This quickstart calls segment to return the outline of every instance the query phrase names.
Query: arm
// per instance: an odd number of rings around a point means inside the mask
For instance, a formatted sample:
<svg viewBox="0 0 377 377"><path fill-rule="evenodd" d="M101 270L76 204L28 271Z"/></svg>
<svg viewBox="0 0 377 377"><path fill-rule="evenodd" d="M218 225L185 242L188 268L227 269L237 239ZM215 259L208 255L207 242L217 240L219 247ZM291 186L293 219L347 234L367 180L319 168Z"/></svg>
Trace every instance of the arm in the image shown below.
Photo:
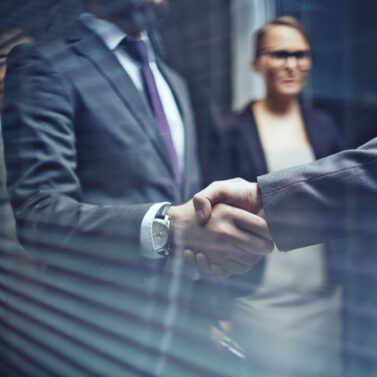
<svg viewBox="0 0 377 377"><path fill-rule="evenodd" d="M227 272L231 273L242 274L246 272L265 255L270 253L274 247L270 239L270 235L264 219L244 210L220 203L214 206L209 220L205 225L201 226L197 224L193 202L191 199L190 201L180 206L170 208L171 224L173 239L172 238L173 246L182 249L190 249L207 257L210 263L218 265Z"/></svg>
<svg viewBox="0 0 377 377"><path fill-rule="evenodd" d="M377 222L377 204L376 200L377 190L377 138L354 150L347 150L310 164L259 177L258 182L268 223L277 246L282 250L287 250L327 241L331 239L375 233Z"/></svg>
<svg viewBox="0 0 377 377"><path fill-rule="evenodd" d="M338 238L357 235L375 233L377 228L377 138L356 149L344 151L312 163L265 175L258 178L258 185L250 183L233 180L218 182L210 186L194 197L194 202L198 217L198 221L202 223L210 216L211 204L221 201L255 212L259 207L258 202L263 204L268 224L274 240L280 250L289 250ZM254 202L256 207L251 207Z"/></svg>
<svg viewBox="0 0 377 377"><path fill-rule="evenodd" d="M98 257L97 264L119 266L125 268L137 277L138 272L143 272L145 267L139 254L139 239L140 225L143 217L150 205L96 205L82 202L82 189L77 173L77 153L75 142L75 106L74 93L65 80L39 52L31 46L21 46L12 51L8 59L8 72L6 80L6 91L3 122L5 139L5 154L8 171L8 187L19 226L19 238L25 246L38 252L45 251L52 255L60 250L76 259Z"/></svg>
<svg viewBox="0 0 377 377"><path fill-rule="evenodd" d="M77 103L74 90L63 76L55 71L49 62L34 49L28 47L14 50L9 60L9 75L7 79L7 95L5 103L5 125L7 148L7 162L9 169L9 188L19 224L19 234L24 245L38 252L45 250L44 258L54 258L54 254L73 256L73 260L79 259L111 266L136 277L141 277L154 264L141 258L139 237L141 222L151 205L110 205L90 204L83 201L81 184L77 171L78 154L86 152L77 150L75 137L76 117L75 110ZM215 212L219 217L204 229L197 226L193 207L192 203L171 209L173 239L177 248L196 246L207 253L211 260L230 265L228 259L235 259L241 264L249 266L255 260L248 255L248 251L255 242L258 248L269 250L270 241L253 240L247 232L251 214L231 214L220 205ZM245 246L242 253L233 244ZM224 254L220 253L219 243L225 247ZM239 266L233 263L235 273ZM266 227L262 221L258 226ZM232 258L229 253L236 254Z"/></svg>

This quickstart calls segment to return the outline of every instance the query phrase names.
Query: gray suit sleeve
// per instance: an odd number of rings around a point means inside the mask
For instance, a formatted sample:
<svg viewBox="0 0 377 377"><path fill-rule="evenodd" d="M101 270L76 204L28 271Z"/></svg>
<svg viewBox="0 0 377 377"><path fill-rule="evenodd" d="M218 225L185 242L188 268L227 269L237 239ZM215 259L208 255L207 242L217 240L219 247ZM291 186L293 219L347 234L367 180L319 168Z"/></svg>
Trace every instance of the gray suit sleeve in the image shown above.
<svg viewBox="0 0 377 377"><path fill-rule="evenodd" d="M377 138L354 150L347 150L309 164L296 167L258 177L258 181L267 218L271 231L278 248L282 250L289 250L313 244L321 243L332 239L376 233L377 226Z"/></svg>
<svg viewBox="0 0 377 377"><path fill-rule="evenodd" d="M151 205L103 205L84 203L82 199L82 188L76 172L77 166L77 153L75 139L75 100L71 89L61 75L55 71L50 63L34 48L21 46L14 49L8 59L8 69L3 121L5 145L5 154L8 172L8 187L18 225L19 238L27 249L45 254L73 255L77 260L88 259L92 263L102 265L110 264L132 272L138 275L138 270L145 268L145 264L140 255L140 228L143 216Z"/></svg>

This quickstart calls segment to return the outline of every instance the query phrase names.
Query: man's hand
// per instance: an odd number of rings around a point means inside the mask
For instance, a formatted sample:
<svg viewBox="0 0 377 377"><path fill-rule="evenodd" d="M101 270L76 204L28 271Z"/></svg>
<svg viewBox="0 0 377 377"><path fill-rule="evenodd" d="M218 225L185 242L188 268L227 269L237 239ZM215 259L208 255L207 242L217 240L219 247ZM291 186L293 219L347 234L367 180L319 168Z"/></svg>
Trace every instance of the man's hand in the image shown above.
<svg viewBox="0 0 377 377"><path fill-rule="evenodd" d="M240 208L251 213L258 214L262 207L262 203L257 183L252 183L240 178L236 178L228 180L215 182L192 197L196 213L197 220L199 224L205 224L211 216L212 207L217 203L223 203Z"/></svg>
<svg viewBox="0 0 377 377"><path fill-rule="evenodd" d="M184 260L186 265L194 269L198 269L201 272L205 274L209 274L214 276L218 278L225 278L231 276L233 273L226 270L220 266L216 264L210 264L209 260L205 254L201 252L196 253L189 249L184 249Z"/></svg>
<svg viewBox="0 0 377 377"><path fill-rule="evenodd" d="M263 218L239 208L232 207L221 203L211 206L212 212L208 221L202 226L197 223L193 202L191 199L190 201L180 206L171 206L168 212L171 220L172 243L174 247L193 250L207 258L207 262L219 273L223 271L227 274L241 274L246 272L265 255L272 251L273 246L266 222Z"/></svg>
<svg viewBox="0 0 377 377"><path fill-rule="evenodd" d="M246 211L256 214L264 219L266 218L262 206L262 202L257 183L252 183L240 178L235 178L228 180L214 182L193 197L193 203L195 208L197 220L199 224L204 225L210 218L212 214L212 208L218 203L223 203L240 208ZM194 268L198 268L201 272L211 274L221 278L231 275L231 273L219 265L212 263L207 256L199 251L194 253L192 250L185 250L184 256L186 263ZM272 240L271 236L268 231L269 237Z"/></svg>

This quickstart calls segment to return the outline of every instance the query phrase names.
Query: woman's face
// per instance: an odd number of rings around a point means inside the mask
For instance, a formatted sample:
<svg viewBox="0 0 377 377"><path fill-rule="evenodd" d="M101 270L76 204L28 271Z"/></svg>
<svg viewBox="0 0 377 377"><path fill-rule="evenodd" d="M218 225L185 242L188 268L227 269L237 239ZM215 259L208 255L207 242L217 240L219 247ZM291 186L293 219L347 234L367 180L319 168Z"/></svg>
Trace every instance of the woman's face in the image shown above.
<svg viewBox="0 0 377 377"><path fill-rule="evenodd" d="M266 33L263 39L261 54L257 59L252 62L252 66L257 72L261 73L266 83L267 93L285 96L295 96L300 93L310 72L311 66L310 46L302 34L297 30L289 26L277 25L270 28Z"/></svg>

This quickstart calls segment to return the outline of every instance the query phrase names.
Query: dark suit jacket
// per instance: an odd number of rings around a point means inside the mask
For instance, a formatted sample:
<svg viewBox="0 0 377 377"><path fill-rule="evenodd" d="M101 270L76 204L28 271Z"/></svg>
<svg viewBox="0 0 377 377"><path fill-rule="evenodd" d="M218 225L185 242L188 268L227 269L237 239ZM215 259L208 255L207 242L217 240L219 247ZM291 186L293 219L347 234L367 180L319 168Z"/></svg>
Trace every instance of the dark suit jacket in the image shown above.
<svg viewBox="0 0 377 377"><path fill-rule="evenodd" d="M256 181L258 176L268 173L265 158L250 102L241 112L232 114L222 123L217 126L210 152L210 165L208 173L210 181L240 177L252 182ZM336 153L342 149L342 139L335 124L328 115L318 110L307 107L302 107L302 115L309 140L317 159ZM264 268L264 262L262 259L249 273L232 278L240 283L233 288L239 294L246 294L250 292L250 288L256 287L261 280ZM336 265L337 253L337 244L328 244L326 256L328 269ZM334 281L334 271L327 274Z"/></svg>
<svg viewBox="0 0 377 377"><path fill-rule="evenodd" d="M172 164L146 100L142 97L112 52L108 50L99 37L77 20L66 36L40 46L25 45L14 48L8 58L3 121L9 193L17 220L19 237L26 249L36 258L34 263L27 265L27 277L19 280L24 295L17 308L28 317L13 316L13 326L42 347L43 352L35 352L35 366L19 363L19 367L29 375L105 375L114 376L137 375L154 375L156 364L169 358L171 366L182 365L161 343L170 344L165 337L172 337L176 309L182 304L177 300L180 284L176 271L173 276L169 265L163 273L151 279L144 279L155 272L155 262L141 258L139 241L141 221L153 202L168 201L177 204L190 198L200 187L194 121L187 89L183 80L159 59L158 65L174 94L185 125L185 161L183 185L177 185ZM24 352L28 345L22 334L12 345ZM180 295L182 303L190 298L189 289Z"/></svg>
<svg viewBox="0 0 377 377"><path fill-rule="evenodd" d="M180 77L162 62L158 61L159 68L170 85L182 114L185 127L185 154L184 183L181 188L175 181L173 168L163 141L146 100L140 94L113 54L109 51L100 38L78 21L66 37L39 47L26 45L15 48L9 56L4 115L5 154L9 178L8 186L13 206L20 224L20 239L29 248L42 243L65 248L69 251L96 254L122 264L122 268L127 268L125 261L131 263L132 271L139 260L139 234L142 218L153 202L168 201L177 204L189 199L199 188L199 171L197 159L194 123L186 85ZM43 235L47 232L49 236L47 241Z"/></svg>

